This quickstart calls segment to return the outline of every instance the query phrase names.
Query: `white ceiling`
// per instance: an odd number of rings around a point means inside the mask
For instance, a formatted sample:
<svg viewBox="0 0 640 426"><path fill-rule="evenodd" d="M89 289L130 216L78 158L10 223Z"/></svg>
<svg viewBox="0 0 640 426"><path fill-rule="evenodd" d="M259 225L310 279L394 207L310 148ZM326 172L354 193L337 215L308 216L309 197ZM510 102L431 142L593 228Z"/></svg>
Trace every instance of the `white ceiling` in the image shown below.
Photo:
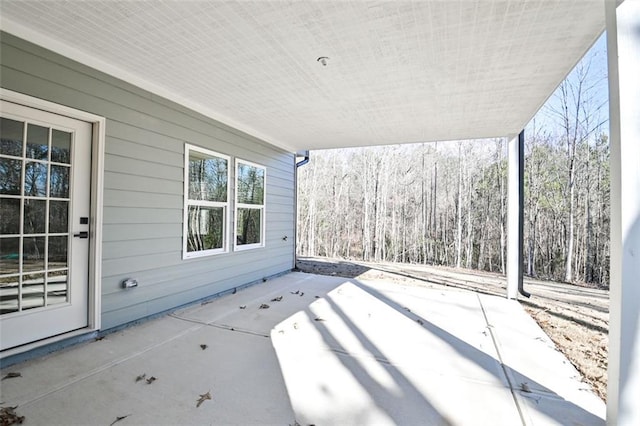
<svg viewBox="0 0 640 426"><path fill-rule="evenodd" d="M3 29L141 86L285 148L292 150L506 136L520 131L604 29L604 0L418 1L114 1L58 1L2 0L1 7ZM324 67L316 59L322 55L330 58Z"/></svg>

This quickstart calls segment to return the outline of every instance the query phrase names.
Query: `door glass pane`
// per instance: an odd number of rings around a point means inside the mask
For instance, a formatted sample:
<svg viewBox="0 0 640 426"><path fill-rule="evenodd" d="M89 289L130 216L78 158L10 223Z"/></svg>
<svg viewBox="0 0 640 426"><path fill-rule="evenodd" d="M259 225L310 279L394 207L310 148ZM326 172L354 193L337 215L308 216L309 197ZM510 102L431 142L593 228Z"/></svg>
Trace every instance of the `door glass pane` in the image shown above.
<svg viewBox="0 0 640 426"><path fill-rule="evenodd" d="M50 272L47 279L47 305L52 305L66 302L68 294L68 273L67 269L62 271Z"/></svg>
<svg viewBox="0 0 640 426"><path fill-rule="evenodd" d="M19 309L18 303L19 275L15 275L13 276L6 276L0 277L0 314L15 312Z"/></svg>
<svg viewBox="0 0 640 426"><path fill-rule="evenodd" d="M69 194L69 172L70 168L65 166L51 165L51 177L50 181L51 185L50 192L50 197L63 198L68 198Z"/></svg>
<svg viewBox="0 0 640 426"><path fill-rule="evenodd" d="M52 132L51 160L51 161L56 162L70 164L71 138L71 133L53 129Z"/></svg>
<svg viewBox="0 0 640 426"><path fill-rule="evenodd" d="M23 237L23 271L26 272L44 270L45 248L45 237Z"/></svg>
<svg viewBox="0 0 640 426"><path fill-rule="evenodd" d="M22 310L31 309L44 306L45 304L44 294L45 282L45 273L40 273L38 274L31 274L23 276L21 303Z"/></svg>
<svg viewBox="0 0 640 426"><path fill-rule="evenodd" d="M188 237L187 248L188 252L223 248L224 218L224 208L220 207L212 207L214 208L195 206L189 206L188 217Z"/></svg>
<svg viewBox="0 0 640 426"><path fill-rule="evenodd" d="M37 234L46 232L46 201L44 200L24 199L24 221L23 234Z"/></svg>
<svg viewBox="0 0 640 426"><path fill-rule="evenodd" d="M20 160L11 159L0 157L0 194L16 195L20 195L21 183L22 161Z"/></svg>
<svg viewBox="0 0 640 426"><path fill-rule="evenodd" d="M69 277L71 238L69 234L71 215L70 209L73 139L73 133L0 117L0 315L67 302L70 294Z"/></svg>
<svg viewBox="0 0 640 426"><path fill-rule="evenodd" d="M46 196L47 180L47 165L43 163L31 162L26 162L25 178L24 195L29 196L37 196L42 197Z"/></svg>
<svg viewBox="0 0 640 426"><path fill-rule="evenodd" d="M20 234L20 199L0 198L0 234L5 235L16 234Z"/></svg>
<svg viewBox="0 0 640 426"><path fill-rule="evenodd" d="M11 274L19 272L19 268L20 238L0 238L0 274Z"/></svg>
<svg viewBox="0 0 640 426"><path fill-rule="evenodd" d="M4 118L0 118L0 154L10 155L19 157L22 156L23 138L23 133L24 123L22 122Z"/></svg>
<svg viewBox="0 0 640 426"><path fill-rule="evenodd" d="M68 211L69 201L50 201L49 208L49 233L68 233Z"/></svg>
<svg viewBox="0 0 640 426"><path fill-rule="evenodd" d="M28 124L27 131L27 145L26 154L27 158L31 158L35 159L44 160L48 160L48 138L49 128L39 126L32 124Z"/></svg>
<svg viewBox="0 0 640 426"><path fill-rule="evenodd" d="M48 269L54 269L63 268L67 267L68 237L66 236L55 236L49 237L48 256Z"/></svg>

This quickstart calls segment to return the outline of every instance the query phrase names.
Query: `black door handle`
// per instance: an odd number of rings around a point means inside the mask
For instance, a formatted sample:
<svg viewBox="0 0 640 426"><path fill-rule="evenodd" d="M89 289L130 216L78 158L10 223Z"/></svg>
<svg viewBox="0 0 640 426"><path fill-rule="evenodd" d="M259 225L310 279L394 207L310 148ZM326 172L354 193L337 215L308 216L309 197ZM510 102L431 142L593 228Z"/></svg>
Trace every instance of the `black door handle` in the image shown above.
<svg viewBox="0 0 640 426"><path fill-rule="evenodd" d="M89 235L87 231L82 231L78 233L73 235L73 236L78 238L87 239Z"/></svg>

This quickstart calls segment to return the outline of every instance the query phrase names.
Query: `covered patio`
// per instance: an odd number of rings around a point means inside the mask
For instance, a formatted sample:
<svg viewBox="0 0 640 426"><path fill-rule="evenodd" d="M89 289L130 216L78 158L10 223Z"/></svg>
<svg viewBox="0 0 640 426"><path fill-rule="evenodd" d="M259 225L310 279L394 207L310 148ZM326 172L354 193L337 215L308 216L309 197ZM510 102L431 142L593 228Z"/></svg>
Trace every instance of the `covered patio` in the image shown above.
<svg viewBox="0 0 640 426"><path fill-rule="evenodd" d="M2 1L2 90L17 103L26 97L38 99L33 110L70 111L93 125L94 154L85 180L91 180L91 233L85 301L75 337L123 326L295 266L295 158L313 149L495 137L509 138L508 280L507 299L415 288L403 290L294 274L111 335L99 341L20 366L22 377L2 380L2 402L20 406L19 412L35 423L107 423L130 414L121 423L419 423L497 424L564 422L599 424L604 418L602 402L582 389L576 374L514 300L522 286L524 127L603 31L607 29L610 100L611 184L611 309L607 421L611 424L638 424L640 391L640 187L639 100L640 4L637 0L296 2L120 2ZM184 171L189 160L185 143L195 143L217 153L262 164L268 169L266 201L262 205L270 227L255 250L236 251L229 229L220 256L189 260L184 259ZM136 290L120 285L132 276L144 278ZM9 351L19 352L42 344L35 336L29 346L12 345ZM210 390L212 398L196 408L195 401ZM218 209L233 210L229 201Z"/></svg>
<svg viewBox="0 0 640 426"><path fill-rule="evenodd" d="M559 424L604 425L605 405L580 379L580 375L516 301L472 292L298 273L293 273L201 303L87 343L1 371L3 376L14 370L22 376L2 381L2 400L25 418L25 424L108 424L123 416L119 424L271 424L287 425L406 424L542 425Z"/></svg>

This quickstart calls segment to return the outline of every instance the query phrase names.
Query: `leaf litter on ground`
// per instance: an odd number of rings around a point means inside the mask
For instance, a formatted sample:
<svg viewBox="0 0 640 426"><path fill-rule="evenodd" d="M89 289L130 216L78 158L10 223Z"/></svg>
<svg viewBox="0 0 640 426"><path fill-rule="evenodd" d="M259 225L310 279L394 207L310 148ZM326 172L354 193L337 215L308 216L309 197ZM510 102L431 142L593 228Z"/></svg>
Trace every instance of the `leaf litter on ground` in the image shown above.
<svg viewBox="0 0 640 426"><path fill-rule="evenodd" d="M6 374L1 380L9 379L13 378L22 377L22 376L20 372L10 372Z"/></svg>
<svg viewBox="0 0 640 426"><path fill-rule="evenodd" d="M22 424L25 418L24 416L20 416L15 412L16 406L12 407L4 407L0 408L0 425L5 426L16 424Z"/></svg>
<svg viewBox="0 0 640 426"><path fill-rule="evenodd" d="M198 408L204 401L213 399L212 398L210 392L209 390L207 393L203 394L202 393L197 401L196 407Z"/></svg>
<svg viewBox="0 0 640 426"><path fill-rule="evenodd" d="M117 416L115 420L109 425L112 426L122 420L123 420L128 417L132 415L130 414L122 416Z"/></svg>

